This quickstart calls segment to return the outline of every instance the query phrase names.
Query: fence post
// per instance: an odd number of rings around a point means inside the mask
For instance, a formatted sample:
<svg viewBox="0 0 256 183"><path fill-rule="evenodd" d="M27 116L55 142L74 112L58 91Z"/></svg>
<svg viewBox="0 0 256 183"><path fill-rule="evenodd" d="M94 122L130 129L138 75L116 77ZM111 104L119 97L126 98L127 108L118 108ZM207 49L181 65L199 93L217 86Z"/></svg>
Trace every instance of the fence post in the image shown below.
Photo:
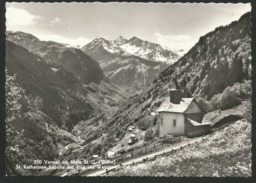
<svg viewBox="0 0 256 183"><path fill-rule="evenodd" d="M106 169L106 173L108 176L109 171L108 173L108 169Z"/></svg>
<svg viewBox="0 0 256 183"><path fill-rule="evenodd" d="M120 162L120 167L122 170L122 164Z"/></svg>
<svg viewBox="0 0 256 183"><path fill-rule="evenodd" d="M134 160L133 162L133 167L134 165Z"/></svg>

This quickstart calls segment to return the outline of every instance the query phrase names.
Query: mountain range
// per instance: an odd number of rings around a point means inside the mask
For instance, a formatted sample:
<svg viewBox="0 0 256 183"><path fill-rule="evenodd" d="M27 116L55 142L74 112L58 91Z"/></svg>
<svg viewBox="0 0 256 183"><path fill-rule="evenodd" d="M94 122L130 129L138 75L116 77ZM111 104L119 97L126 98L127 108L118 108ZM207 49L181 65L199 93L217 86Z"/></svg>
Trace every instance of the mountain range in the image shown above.
<svg viewBox="0 0 256 183"><path fill-rule="evenodd" d="M149 42L136 37L135 36L129 39L127 39L121 36L120 36L114 40L110 41L100 37L95 39L86 45L81 48L84 52L92 54L96 59L97 60L101 60L105 57L101 58L100 55L98 57L92 53L91 52L95 51L95 48L100 49L97 47L100 47L106 51L112 54L116 54L120 56L127 56L131 55L140 57L144 59L158 62L162 62L170 64L170 65L177 61L179 57L179 55L170 50L166 47L165 48L158 44Z"/></svg>
<svg viewBox="0 0 256 183"><path fill-rule="evenodd" d="M115 84L126 91L130 93L139 93L152 84L152 82L160 72L178 60L179 56L175 53L166 48L163 48L161 45L142 40L136 37L133 37L129 39L126 39L120 36L116 39L110 41L103 38L97 38L92 41L83 47L82 48L83 52L90 56L95 60L98 61L101 67L108 78Z"/></svg>

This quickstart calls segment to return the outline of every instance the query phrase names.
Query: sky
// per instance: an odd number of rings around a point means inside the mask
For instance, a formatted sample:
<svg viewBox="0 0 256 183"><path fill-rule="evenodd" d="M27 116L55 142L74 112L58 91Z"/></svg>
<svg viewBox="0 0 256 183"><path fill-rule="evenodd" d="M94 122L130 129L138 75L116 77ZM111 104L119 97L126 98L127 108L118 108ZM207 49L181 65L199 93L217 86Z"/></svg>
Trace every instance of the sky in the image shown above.
<svg viewBox="0 0 256 183"><path fill-rule="evenodd" d="M128 39L135 36L141 39L160 44L167 47L172 50L183 50L187 51L198 41L200 37L213 30L217 27L223 25L227 25L233 21L238 19L245 13L251 10L251 5L243 3L231 4L233 3L139 3L105 3L95 2L93 3L6 3L6 29L13 31L21 31L30 33L42 40L50 40L71 45L80 47L85 45L97 37L102 37L109 40L113 40L120 36L122 36Z"/></svg>

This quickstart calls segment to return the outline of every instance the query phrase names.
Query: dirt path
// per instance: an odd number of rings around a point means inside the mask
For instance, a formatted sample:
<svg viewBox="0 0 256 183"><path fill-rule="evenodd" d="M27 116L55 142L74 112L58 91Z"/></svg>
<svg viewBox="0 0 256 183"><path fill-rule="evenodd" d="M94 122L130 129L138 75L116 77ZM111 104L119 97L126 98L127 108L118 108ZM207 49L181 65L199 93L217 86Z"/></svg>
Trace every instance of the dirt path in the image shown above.
<svg viewBox="0 0 256 183"><path fill-rule="evenodd" d="M200 137L188 140L189 141L185 141L172 145L174 146L168 147L166 148L157 152L156 152L149 154L133 159L127 161L123 163L122 162L122 166L132 165L133 163L135 164L141 162L143 162L143 159L147 159L148 158L150 159L155 157L156 156L162 155L163 153L167 153L172 151L175 150L179 149L184 146L188 146L186 145L191 144L198 142L199 142L209 137L207 136L203 137ZM98 171L84 176L99 176L106 173L107 169L105 169ZM120 168L120 164L114 166L107 170L109 171L113 169L117 169Z"/></svg>

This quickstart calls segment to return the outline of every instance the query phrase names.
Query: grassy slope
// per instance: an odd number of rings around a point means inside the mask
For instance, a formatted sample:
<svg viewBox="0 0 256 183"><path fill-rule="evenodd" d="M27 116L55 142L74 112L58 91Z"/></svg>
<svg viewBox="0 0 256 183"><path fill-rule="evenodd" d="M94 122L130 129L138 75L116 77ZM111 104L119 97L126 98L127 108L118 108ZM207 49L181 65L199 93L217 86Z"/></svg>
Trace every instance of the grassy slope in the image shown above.
<svg viewBox="0 0 256 183"><path fill-rule="evenodd" d="M244 120L239 120L215 133L207 140L199 144L195 144L189 147L185 147L183 150L179 150L168 157L163 157L159 158L154 161L132 167L128 167L122 170L112 173L111 176L214 176L218 177L231 176L239 176L246 177L251 176L251 124Z"/></svg>

